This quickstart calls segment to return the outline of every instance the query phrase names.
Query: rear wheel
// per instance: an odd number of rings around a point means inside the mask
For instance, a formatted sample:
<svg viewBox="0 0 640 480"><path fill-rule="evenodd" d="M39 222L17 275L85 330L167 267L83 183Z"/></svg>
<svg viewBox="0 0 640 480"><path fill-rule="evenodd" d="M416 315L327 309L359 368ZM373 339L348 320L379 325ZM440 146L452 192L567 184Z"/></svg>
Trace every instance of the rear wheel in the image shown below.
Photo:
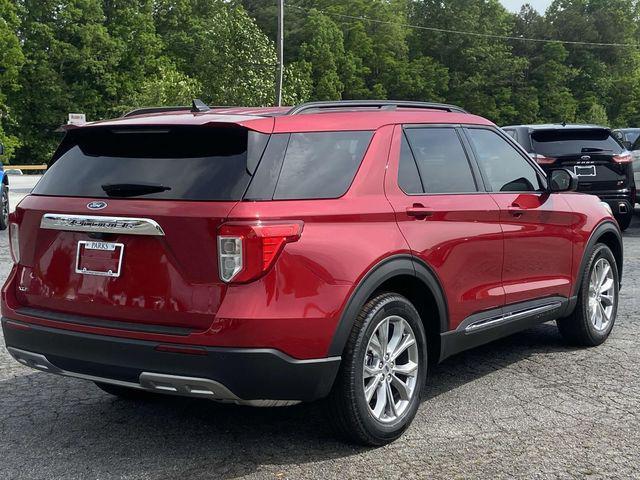
<svg viewBox="0 0 640 480"><path fill-rule="evenodd" d="M601 244L597 244L590 256L588 267L584 272L578 297L578 301L574 311L570 316L556 322L563 337L572 344L584 346L595 346L604 342L608 337L614 325L617 312L619 285L619 278L616 260L608 246Z"/></svg>
<svg viewBox="0 0 640 480"><path fill-rule="evenodd" d="M427 342L423 324L417 311L407 299L397 294L388 293L377 296L365 305L356 320L345 349L339 373L327 403L330 421L340 435L354 442L371 446L384 445L398 438L408 427L416 414L426 377L427 365Z"/></svg>
<svg viewBox="0 0 640 480"><path fill-rule="evenodd" d="M0 230L4 230L8 227L9 211L9 195L8 186L4 184L0 184Z"/></svg>

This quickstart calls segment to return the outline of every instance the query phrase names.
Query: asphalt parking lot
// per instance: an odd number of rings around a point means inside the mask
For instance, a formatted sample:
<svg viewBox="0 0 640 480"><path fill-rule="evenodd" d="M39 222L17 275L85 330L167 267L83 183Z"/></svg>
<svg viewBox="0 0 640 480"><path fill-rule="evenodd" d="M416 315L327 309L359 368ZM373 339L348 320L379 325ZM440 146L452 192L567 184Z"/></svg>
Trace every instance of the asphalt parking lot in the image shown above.
<svg viewBox="0 0 640 480"><path fill-rule="evenodd" d="M221 405L199 400L164 398L145 403L119 400L99 391L92 383L35 372L14 362L0 342L0 478L124 478L129 479L212 478L339 479L350 478L636 478L640 477L640 321L637 315L640 271L640 216L625 235L625 274L616 327L607 343L591 350L565 347L554 324L547 324L451 358L431 371L423 403L410 430L398 442L380 449L357 448L335 441L317 404L278 409L255 409ZM11 264L6 231L0 233L0 278L5 279ZM29 189L16 183L15 205L19 189Z"/></svg>

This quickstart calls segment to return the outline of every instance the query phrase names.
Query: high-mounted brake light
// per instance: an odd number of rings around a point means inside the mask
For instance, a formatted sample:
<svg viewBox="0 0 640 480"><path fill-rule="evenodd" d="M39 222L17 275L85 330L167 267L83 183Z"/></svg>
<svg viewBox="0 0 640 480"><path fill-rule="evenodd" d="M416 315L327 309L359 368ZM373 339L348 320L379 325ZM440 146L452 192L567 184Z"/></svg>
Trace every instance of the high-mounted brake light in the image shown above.
<svg viewBox="0 0 640 480"><path fill-rule="evenodd" d="M530 156L540 165L546 165L553 164L556 160L556 158L550 157L545 156L540 154L535 153Z"/></svg>
<svg viewBox="0 0 640 480"><path fill-rule="evenodd" d="M631 153L629 152L624 152L618 155L614 155L612 158L613 161L617 163L628 163L632 162L633 158Z"/></svg>
<svg viewBox="0 0 640 480"><path fill-rule="evenodd" d="M298 221L284 223L266 222L246 222L228 223L221 226L218 233L218 246L219 274L222 281L227 282L242 283L257 279L269 270L286 244L297 241L301 235L304 222Z"/></svg>
<svg viewBox="0 0 640 480"><path fill-rule="evenodd" d="M15 264L19 264L20 260L19 233L19 227L17 223L9 223L9 241L12 258Z"/></svg>

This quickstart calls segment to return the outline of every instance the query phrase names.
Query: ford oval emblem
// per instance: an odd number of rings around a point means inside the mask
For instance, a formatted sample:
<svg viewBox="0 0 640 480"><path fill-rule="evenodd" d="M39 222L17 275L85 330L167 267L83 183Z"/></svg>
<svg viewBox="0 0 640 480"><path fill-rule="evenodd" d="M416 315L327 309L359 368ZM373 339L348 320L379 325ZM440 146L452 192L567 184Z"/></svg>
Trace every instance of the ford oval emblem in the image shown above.
<svg viewBox="0 0 640 480"><path fill-rule="evenodd" d="M87 208L91 210L99 210L103 209L107 207L107 203L103 201L93 201L88 204L87 203Z"/></svg>

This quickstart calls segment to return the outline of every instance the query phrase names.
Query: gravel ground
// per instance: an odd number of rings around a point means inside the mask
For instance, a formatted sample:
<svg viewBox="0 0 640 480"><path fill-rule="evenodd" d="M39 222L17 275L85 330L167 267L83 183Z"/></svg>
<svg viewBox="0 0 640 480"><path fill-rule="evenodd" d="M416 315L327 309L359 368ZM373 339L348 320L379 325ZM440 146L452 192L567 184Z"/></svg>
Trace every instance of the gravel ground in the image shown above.
<svg viewBox="0 0 640 480"><path fill-rule="evenodd" d="M610 339L601 347L586 350L565 347L554 324L546 324L452 358L433 369L421 408L411 428L398 442L380 449L357 448L335 441L316 404L280 409L254 409L213 404L206 401L174 398L159 399L144 403L119 400L101 392L90 383L33 371L14 362L0 346L0 478L156 478L273 478L277 479L390 478L640 478L640 349L640 322L636 314L640 263L640 222L638 218L625 237L625 277L617 323ZM6 232L0 232L0 277L4 278L11 267Z"/></svg>

